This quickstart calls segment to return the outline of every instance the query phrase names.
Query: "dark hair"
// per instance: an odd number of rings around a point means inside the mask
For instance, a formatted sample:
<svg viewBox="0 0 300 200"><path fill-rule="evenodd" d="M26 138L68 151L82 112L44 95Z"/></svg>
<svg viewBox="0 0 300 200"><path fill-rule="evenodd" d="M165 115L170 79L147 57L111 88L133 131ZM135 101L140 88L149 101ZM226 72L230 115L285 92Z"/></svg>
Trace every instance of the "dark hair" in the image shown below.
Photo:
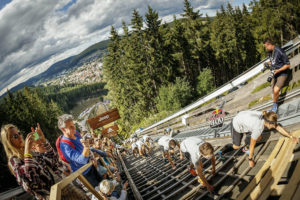
<svg viewBox="0 0 300 200"><path fill-rule="evenodd" d="M172 139L169 141L169 147L174 146L176 146L177 143L176 140Z"/></svg>
<svg viewBox="0 0 300 200"><path fill-rule="evenodd" d="M199 150L201 154L205 156L210 155L212 155L214 151L214 150L213 146L209 143L207 143L207 142L199 146Z"/></svg>
<svg viewBox="0 0 300 200"><path fill-rule="evenodd" d="M263 44L268 43L273 44L273 42L270 38L266 38L263 40Z"/></svg>

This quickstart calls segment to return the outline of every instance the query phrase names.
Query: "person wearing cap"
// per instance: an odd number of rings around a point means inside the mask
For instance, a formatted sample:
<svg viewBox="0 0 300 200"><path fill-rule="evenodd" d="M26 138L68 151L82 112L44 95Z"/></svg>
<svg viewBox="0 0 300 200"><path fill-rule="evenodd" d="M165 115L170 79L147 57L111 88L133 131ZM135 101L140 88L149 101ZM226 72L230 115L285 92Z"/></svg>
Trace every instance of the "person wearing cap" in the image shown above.
<svg viewBox="0 0 300 200"><path fill-rule="evenodd" d="M180 146L179 142L169 136L162 136L158 141L158 145L160 145L162 150L162 155L166 163L166 158L168 159L173 169L176 169L176 167L173 162L170 154L174 155L175 153L175 149L177 145L180 151ZM181 150L180 153L180 159L183 159L183 156ZM175 160L175 158L173 155L173 159Z"/></svg>
<svg viewBox="0 0 300 200"><path fill-rule="evenodd" d="M277 119L278 117L276 113L272 111L269 112L265 111L262 112L258 111L252 111L248 110L246 111L241 111L233 118L232 123L232 130L231 130L233 145L228 146L223 150L218 152L220 156L221 156L228 152L232 150L241 148L241 141L244 133L248 135L249 134L251 138L250 141L248 140L245 141L246 146L242 150L248 154L249 166L254 168L255 164L253 157L254 149L257 141L261 140L261 135L265 127L270 130L275 129L282 135L289 138L298 143L299 139L293 136L277 123Z"/></svg>
<svg viewBox="0 0 300 200"><path fill-rule="evenodd" d="M207 187L207 189L211 194L213 190L213 186L210 185L206 179L203 173L203 167L202 158L209 159L211 159L212 167L212 175L215 175L215 158L214 153L213 155L214 150L213 146L209 143L206 142L200 138L196 137L189 137L185 139L180 143L180 149L181 151L184 155L190 162L189 170L193 176L199 176L198 180L202 185L203 186ZM193 169L195 166L196 170L196 173L194 169Z"/></svg>

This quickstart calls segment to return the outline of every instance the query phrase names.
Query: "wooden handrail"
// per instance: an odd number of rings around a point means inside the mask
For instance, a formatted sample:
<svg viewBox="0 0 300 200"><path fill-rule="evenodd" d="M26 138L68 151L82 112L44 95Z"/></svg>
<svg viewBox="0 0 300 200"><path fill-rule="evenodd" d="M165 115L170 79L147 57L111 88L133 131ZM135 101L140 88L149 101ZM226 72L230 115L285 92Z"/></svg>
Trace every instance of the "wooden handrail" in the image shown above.
<svg viewBox="0 0 300 200"><path fill-rule="evenodd" d="M99 199L102 200L106 198L100 194L102 193L97 192L94 188L86 179L82 174L82 173L90 167L93 163L92 161L82 167L78 170L74 172L62 180L51 187L50 196L50 200L61 200L61 192L63 188L69 184L75 179L78 177L81 182L87 187L89 191Z"/></svg>

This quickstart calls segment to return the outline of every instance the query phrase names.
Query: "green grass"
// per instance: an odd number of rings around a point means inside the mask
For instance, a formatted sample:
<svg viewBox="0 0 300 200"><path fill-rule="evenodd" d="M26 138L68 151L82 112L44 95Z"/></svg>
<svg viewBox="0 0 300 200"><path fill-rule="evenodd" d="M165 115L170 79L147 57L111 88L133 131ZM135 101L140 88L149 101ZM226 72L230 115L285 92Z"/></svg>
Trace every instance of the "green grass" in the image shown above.
<svg viewBox="0 0 300 200"><path fill-rule="evenodd" d="M299 82L294 82L283 88L281 93L283 93L291 91L291 90L296 88L300 86L300 80L297 81Z"/></svg>
<svg viewBox="0 0 300 200"><path fill-rule="evenodd" d="M266 82L256 87L251 93L252 94L256 93L256 92L260 91L265 88L270 86L271 84L268 82Z"/></svg>
<svg viewBox="0 0 300 200"><path fill-rule="evenodd" d="M260 104L269 100L272 99L271 94L269 94L261 98L251 101L248 105L249 108L253 107L255 105Z"/></svg>

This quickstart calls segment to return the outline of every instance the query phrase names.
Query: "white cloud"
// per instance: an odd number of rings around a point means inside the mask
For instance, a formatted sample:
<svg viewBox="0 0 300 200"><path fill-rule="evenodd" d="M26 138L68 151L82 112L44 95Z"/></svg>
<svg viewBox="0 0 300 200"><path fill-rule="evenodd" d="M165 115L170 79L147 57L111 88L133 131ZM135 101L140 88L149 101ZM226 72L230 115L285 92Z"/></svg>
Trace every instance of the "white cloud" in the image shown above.
<svg viewBox="0 0 300 200"><path fill-rule="evenodd" d="M13 0L0 11L0 65L0 94L3 94L7 88L11 88L35 75L47 70L53 63L78 53L91 45L108 37L111 25L120 28L123 19L129 25L131 17L132 10L136 8L143 17L149 4L159 15L164 21L172 21L173 15L182 13L183 7L183 0L98 0L79 0L70 6L67 11L57 11L64 7L71 0ZM213 10L226 2L223 0L194 0L190 2L194 8L201 9Z"/></svg>

